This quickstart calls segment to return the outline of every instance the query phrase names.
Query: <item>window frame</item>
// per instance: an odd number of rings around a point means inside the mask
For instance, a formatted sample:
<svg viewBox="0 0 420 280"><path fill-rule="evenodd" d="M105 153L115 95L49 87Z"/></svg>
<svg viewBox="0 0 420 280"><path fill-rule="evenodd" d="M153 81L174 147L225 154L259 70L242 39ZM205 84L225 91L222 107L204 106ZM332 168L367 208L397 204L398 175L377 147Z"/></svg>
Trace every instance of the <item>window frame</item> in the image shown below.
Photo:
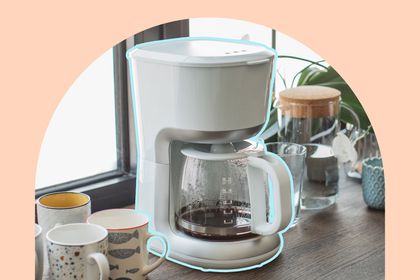
<svg viewBox="0 0 420 280"><path fill-rule="evenodd" d="M181 20L153 27L137 34L121 42L113 47L114 71L115 120L116 129L117 161L117 169L87 177L69 181L35 190L35 197L36 199L43 195L54 192L71 191L81 192L87 194L91 197L91 202L92 212L112 208L118 208L134 204L136 192L136 145L129 79L129 72L125 55L127 50L136 44L142 43L150 41L189 36L189 20Z"/></svg>

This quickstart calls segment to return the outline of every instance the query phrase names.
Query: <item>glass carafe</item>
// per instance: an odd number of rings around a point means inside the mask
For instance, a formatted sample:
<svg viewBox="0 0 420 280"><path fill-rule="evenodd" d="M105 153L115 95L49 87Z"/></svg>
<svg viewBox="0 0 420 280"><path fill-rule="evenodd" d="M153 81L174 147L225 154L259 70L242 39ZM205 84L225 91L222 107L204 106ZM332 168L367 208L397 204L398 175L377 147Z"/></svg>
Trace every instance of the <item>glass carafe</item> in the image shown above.
<svg viewBox="0 0 420 280"><path fill-rule="evenodd" d="M273 234L283 229L289 224L292 215L291 186L290 176L286 165L273 154L265 152L262 147L258 148L247 141L233 144L201 145L188 145L181 150L185 157L177 202L175 204L175 218L177 229L195 237L220 240L226 239L251 237L256 234L263 235ZM271 189L267 186L269 177L272 183ZM272 213L273 217L271 221L268 217ZM270 204L270 196L274 198Z"/></svg>

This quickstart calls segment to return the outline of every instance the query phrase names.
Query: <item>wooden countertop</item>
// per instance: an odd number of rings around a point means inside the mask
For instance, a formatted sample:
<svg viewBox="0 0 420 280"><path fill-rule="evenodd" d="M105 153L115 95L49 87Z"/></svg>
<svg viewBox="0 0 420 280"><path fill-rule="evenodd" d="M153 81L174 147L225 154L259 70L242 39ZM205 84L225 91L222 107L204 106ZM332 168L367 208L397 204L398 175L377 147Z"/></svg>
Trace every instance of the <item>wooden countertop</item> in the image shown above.
<svg viewBox="0 0 420 280"><path fill-rule="evenodd" d="M195 280L199 279L212 280L226 279L253 280L262 279L266 280L273 279L280 279L284 280L293 279L347 279L384 279L384 212L368 209L363 201L360 183L346 178L340 188L339 195L336 205L322 211L302 211L300 222L296 227L291 229L284 235L285 243L283 250L279 257L262 268L249 271L233 273L205 273L181 266L168 261L163 264L149 275L149 280L171 279L176 280ZM44 279L48 279L46 272Z"/></svg>
<svg viewBox="0 0 420 280"><path fill-rule="evenodd" d="M302 211L301 220L295 228L291 229L284 235L285 243L283 250L278 258L262 268L249 271L233 273L205 273L187 268L167 261L156 270L149 274L149 280L172 279L192 280L203 279L238 279L242 280L253 279L280 279L284 280L291 279L384 279L384 212L368 209L363 201L360 183L346 178L341 186L336 205L325 210L316 212L308 211Z"/></svg>

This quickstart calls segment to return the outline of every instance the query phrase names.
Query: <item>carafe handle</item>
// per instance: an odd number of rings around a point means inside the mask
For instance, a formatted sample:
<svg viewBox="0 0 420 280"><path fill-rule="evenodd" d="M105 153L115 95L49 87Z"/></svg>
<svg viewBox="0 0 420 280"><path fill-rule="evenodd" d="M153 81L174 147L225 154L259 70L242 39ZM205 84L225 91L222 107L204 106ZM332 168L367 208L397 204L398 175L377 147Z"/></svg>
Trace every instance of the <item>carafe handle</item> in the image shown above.
<svg viewBox="0 0 420 280"><path fill-rule="evenodd" d="M290 172L286 164L277 156L268 152L260 157L249 156L248 161L248 168L247 168L251 207L251 231L256 234L263 235L271 235L281 231L288 226L292 219L293 208L292 203L292 195L293 181L291 177ZM267 223L267 210L265 190L262 182L266 182L267 174L271 181L271 198L273 203L270 206L269 212L273 214L273 220Z"/></svg>

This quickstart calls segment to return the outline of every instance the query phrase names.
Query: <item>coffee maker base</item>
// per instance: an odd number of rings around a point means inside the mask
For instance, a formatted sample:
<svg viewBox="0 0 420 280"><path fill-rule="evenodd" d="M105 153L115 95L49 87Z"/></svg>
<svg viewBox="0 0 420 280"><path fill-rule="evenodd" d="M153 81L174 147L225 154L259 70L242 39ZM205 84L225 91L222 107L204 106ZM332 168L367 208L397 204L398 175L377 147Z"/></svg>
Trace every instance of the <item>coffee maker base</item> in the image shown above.
<svg viewBox="0 0 420 280"><path fill-rule="evenodd" d="M283 246L283 238L280 233L269 236L261 236L244 240L231 242L217 241L207 241L188 238L184 240L183 236L174 235L168 240L171 245L169 253L168 260L181 265L206 272L230 272L248 270L261 267L278 257L282 250ZM151 249L156 252L163 252L159 242L151 242ZM190 241L181 247L182 241Z"/></svg>
<svg viewBox="0 0 420 280"><path fill-rule="evenodd" d="M204 272L230 272L248 270L257 268L261 267L275 259L279 255L281 251L281 245L279 247L273 250L262 255L242 259L232 260L224 260L222 261L218 260L197 258L183 255L179 255L171 254L168 260L194 269L198 269Z"/></svg>

